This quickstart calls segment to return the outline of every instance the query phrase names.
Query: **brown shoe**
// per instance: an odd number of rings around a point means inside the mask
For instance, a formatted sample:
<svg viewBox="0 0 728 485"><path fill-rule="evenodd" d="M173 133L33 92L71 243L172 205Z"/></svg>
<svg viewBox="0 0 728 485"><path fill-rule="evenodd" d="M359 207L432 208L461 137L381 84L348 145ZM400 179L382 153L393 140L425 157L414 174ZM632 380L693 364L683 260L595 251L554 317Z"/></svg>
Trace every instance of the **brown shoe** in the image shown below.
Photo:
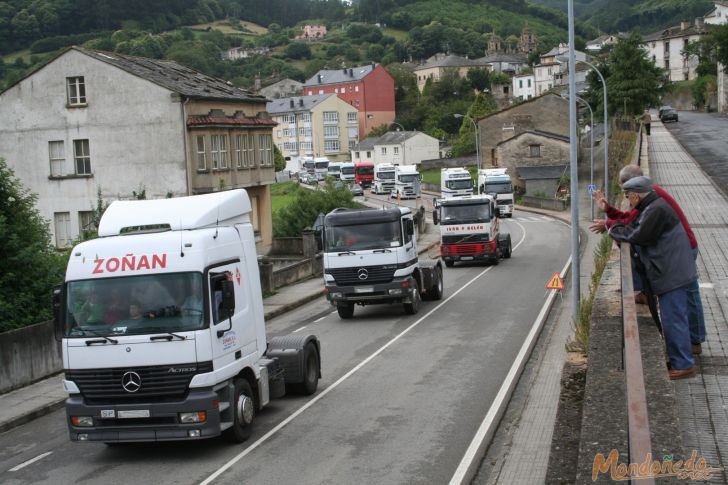
<svg viewBox="0 0 728 485"><path fill-rule="evenodd" d="M636 293L634 299L635 297L635 303L644 305L648 304L647 298L645 293L640 291L641 292Z"/></svg>
<svg viewBox="0 0 728 485"><path fill-rule="evenodd" d="M677 370L673 369L669 370L669 375L671 380L681 379L691 377L695 374L695 367L690 367L692 368L681 370Z"/></svg>
<svg viewBox="0 0 728 485"><path fill-rule="evenodd" d="M702 352L702 348L700 343L696 344L692 344L692 353L696 355L700 355Z"/></svg>

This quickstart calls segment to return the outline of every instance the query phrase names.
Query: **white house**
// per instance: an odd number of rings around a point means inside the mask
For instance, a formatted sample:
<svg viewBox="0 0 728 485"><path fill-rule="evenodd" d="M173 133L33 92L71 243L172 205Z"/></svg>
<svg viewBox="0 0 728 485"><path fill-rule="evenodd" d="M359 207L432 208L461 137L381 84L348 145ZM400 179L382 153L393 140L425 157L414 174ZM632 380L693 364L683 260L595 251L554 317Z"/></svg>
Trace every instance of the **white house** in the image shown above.
<svg viewBox="0 0 728 485"><path fill-rule="evenodd" d="M586 43L586 50L590 52L597 53L602 50L606 46L615 44L619 39L617 35L605 34L594 39Z"/></svg>
<svg viewBox="0 0 728 485"><path fill-rule="evenodd" d="M568 55L568 44L561 43L547 53L540 56L540 63L534 67L535 87L535 96L539 96L543 94L554 87L568 84L568 63L565 59ZM577 62L576 70L576 83L581 84L585 82L586 78L586 67L578 62L588 60L587 55L579 50L575 51L575 58Z"/></svg>
<svg viewBox="0 0 728 485"><path fill-rule="evenodd" d="M424 160L439 159L439 141L435 138L418 131L396 131L387 133L377 138L368 138L352 148L352 162L369 161L375 164L388 163L399 165L408 165L419 164Z"/></svg>
<svg viewBox="0 0 728 485"><path fill-rule="evenodd" d="M512 93L514 98L521 100L525 100L530 99L535 96L536 89L535 76L534 74L523 74L514 76L512 80Z"/></svg>
<svg viewBox="0 0 728 485"><path fill-rule="evenodd" d="M203 193L224 188L246 187L251 198L257 235L261 244L267 247L272 236L270 217L270 185L274 180L272 145L272 120L257 115L265 112L265 98L235 87L223 80L213 78L175 63L73 47L10 87L0 95L0 153L27 188L38 195L37 209L48 222L57 247L67 247L87 229L92 229L92 212L100 189L104 201L133 198L133 192L144 192L148 199Z"/></svg>
<svg viewBox="0 0 728 485"><path fill-rule="evenodd" d="M714 8L704 16L704 21L706 24L717 25L722 25L728 23L728 2L724 1L714 1Z"/></svg>
<svg viewBox="0 0 728 485"><path fill-rule="evenodd" d="M642 40L649 57L654 61L656 66L667 71L671 82L697 79L696 69L698 65L698 57L694 55L688 56L684 52L688 45L701 39L707 32L709 27L704 22L702 18L697 18L693 23L687 22L682 22L678 25L645 35Z"/></svg>

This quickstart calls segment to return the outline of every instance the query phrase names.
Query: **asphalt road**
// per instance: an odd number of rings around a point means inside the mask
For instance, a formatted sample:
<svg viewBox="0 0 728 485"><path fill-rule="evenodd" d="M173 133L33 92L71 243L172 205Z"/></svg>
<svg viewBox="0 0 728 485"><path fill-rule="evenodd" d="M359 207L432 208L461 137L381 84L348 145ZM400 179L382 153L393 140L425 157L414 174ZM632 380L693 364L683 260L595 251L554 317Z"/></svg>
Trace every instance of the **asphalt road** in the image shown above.
<svg viewBox="0 0 728 485"><path fill-rule="evenodd" d="M216 440L170 444L151 444L110 447L96 443L69 443L63 409L0 435L0 483L6 484L225 483L278 484L447 483L452 477L507 374L514 359L546 299L545 285L553 273L562 269L569 255L569 231L566 225L535 214L517 213L513 219L502 221L502 229L512 233L514 256L496 266L459 266L445 269L445 294L441 302L425 302L417 315L407 316L400 307L374 306L356 309L354 320L342 321L324 300L315 301L268 323L269 335L303 332L315 333L322 341L322 377L317 394L307 397L291 397L273 402L257 416L253 438L239 446Z"/></svg>
<svg viewBox="0 0 728 485"><path fill-rule="evenodd" d="M664 125L678 140L693 157L700 166L724 192L728 195L728 117L722 116L715 113L708 113L685 111L679 111L679 123L668 123Z"/></svg>

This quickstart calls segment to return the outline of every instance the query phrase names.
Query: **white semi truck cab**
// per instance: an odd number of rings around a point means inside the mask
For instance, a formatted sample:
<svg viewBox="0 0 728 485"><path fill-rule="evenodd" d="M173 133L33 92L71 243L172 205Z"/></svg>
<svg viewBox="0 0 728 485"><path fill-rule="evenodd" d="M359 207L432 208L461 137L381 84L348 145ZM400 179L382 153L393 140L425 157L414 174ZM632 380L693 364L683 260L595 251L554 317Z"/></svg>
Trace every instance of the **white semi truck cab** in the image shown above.
<svg viewBox="0 0 728 485"><path fill-rule="evenodd" d="M510 258L512 252L510 235L500 231L500 226L494 198L488 195L477 195L457 198L443 199L436 200L433 216L433 222L440 225L441 241L440 247L441 257L445 262L446 266L451 267L457 262L487 262L494 265L498 264L501 258Z"/></svg>
<svg viewBox="0 0 728 485"><path fill-rule="evenodd" d="M330 162L327 168L328 177L332 177L336 180L340 179L341 162Z"/></svg>
<svg viewBox="0 0 728 485"><path fill-rule="evenodd" d="M99 237L73 247L63 285L54 290L54 316L62 345L68 426L71 441L134 442L206 439L222 434L241 442L251 435L254 415L271 400L293 390L305 394L315 393L320 375L320 343L314 335L275 337L267 341L253 227L250 220L251 205L246 192L241 189L203 195L170 199L112 202L100 221Z"/></svg>
<svg viewBox="0 0 728 485"><path fill-rule="evenodd" d="M387 209L337 209L327 214L324 220L324 292L326 297L337 310L342 320L353 317L355 305L361 305L401 303L407 314L414 314L418 312L421 299L440 300L443 292L442 266L439 260L419 260L418 255L415 226L410 208L396 207Z"/></svg>
<svg viewBox="0 0 728 485"><path fill-rule="evenodd" d="M355 164L352 162L342 162L340 168L340 181L347 183L354 183L355 179Z"/></svg>
<svg viewBox="0 0 728 485"><path fill-rule="evenodd" d="M464 168L443 168L441 171L441 194L443 198L460 197L471 195L473 194L473 182L469 171Z"/></svg>
<svg viewBox="0 0 728 485"><path fill-rule="evenodd" d="M418 198L420 194L421 177L415 165L406 165L402 166L398 165L395 168L395 186L391 196L394 198L407 199L414 198Z"/></svg>
<svg viewBox="0 0 728 485"><path fill-rule="evenodd" d="M372 187L372 192L376 194L391 194L395 186L395 166L392 164L386 163L382 163L374 166L374 179Z"/></svg>
<svg viewBox="0 0 728 485"><path fill-rule="evenodd" d="M478 176L478 182L481 194L485 194L492 195L496 200L496 204L500 212L500 217L512 217L513 213L514 199L514 192L512 182L506 168L498 168L496 169L480 169Z"/></svg>

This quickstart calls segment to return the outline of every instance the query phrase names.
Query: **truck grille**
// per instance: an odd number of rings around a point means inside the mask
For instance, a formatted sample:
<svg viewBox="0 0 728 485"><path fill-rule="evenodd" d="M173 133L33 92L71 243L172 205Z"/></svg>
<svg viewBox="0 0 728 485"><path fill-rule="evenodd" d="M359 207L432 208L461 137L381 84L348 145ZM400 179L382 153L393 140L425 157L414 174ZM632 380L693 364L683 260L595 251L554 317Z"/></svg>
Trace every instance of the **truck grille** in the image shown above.
<svg viewBox="0 0 728 485"><path fill-rule="evenodd" d="M213 371L212 361L203 363L181 364L159 366L66 370L65 379L75 382L84 398L89 404L120 403L127 403L157 401L169 401L183 399L187 394L190 382L194 375ZM138 376L139 386L137 391L129 392L123 387L124 375L131 372ZM174 372L178 369L194 369L187 372Z"/></svg>
<svg viewBox="0 0 728 485"><path fill-rule="evenodd" d="M467 235L442 235L442 244L448 244L446 245L462 243L461 244L467 243L488 242L488 234L475 234L468 237Z"/></svg>
<svg viewBox="0 0 728 485"><path fill-rule="evenodd" d="M328 269L328 273L332 275L338 285L354 285L365 284L386 283L392 281L396 269L396 265L369 266ZM360 276L360 270L365 270L367 277L363 279Z"/></svg>

